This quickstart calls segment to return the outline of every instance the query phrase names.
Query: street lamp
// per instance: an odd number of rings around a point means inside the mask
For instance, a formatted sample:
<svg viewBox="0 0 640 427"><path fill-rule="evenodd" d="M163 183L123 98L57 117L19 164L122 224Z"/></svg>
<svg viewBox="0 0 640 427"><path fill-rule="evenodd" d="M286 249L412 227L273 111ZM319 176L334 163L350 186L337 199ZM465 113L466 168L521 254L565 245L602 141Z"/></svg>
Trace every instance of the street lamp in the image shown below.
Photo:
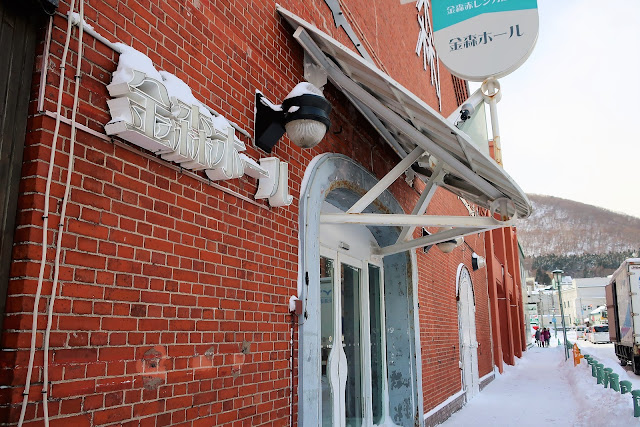
<svg viewBox="0 0 640 427"><path fill-rule="evenodd" d="M557 328L556 315L555 300L553 297L553 289L551 292L551 309L553 318L552 321L554 329L554 338L557 338Z"/></svg>
<svg viewBox="0 0 640 427"><path fill-rule="evenodd" d="M566 343L567 343L565 322L563 306L562 298L561 283L562 278L563 270L557 269L552 272L558 289L559 302L561 315L561 318L563 333L564 344L565 362L568 358L568 349Z"/></svg>

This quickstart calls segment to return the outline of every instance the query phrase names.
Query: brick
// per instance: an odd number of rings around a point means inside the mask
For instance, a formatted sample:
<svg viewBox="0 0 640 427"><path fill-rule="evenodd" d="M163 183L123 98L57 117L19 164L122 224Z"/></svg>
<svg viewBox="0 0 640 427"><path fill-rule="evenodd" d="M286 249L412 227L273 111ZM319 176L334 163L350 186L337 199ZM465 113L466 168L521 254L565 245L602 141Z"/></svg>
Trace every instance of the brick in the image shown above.
<svg viewBox="0 0 640 427"><path fill-rule="evenodd" d="M117 392L107 393L104 395L105 407L109 407L122 405L124 396L124 393L121 391Z"/></svg>
<svg viewBox="0 0 640 427"><path fill-rule="evenodd" d="M166 330L169 325L169 321L165 319L140 319L138 322L138 330L143 331L151 331Z"/></svg>
<svg viewBox="0 0 640 427"><path fill-rule="evenodd" d="M105 291L105 299L117 301L125 301L136 302L140 300L140 291L136 290L117 288L107 288Z"/></svg>
<svg viewBox="0 0 640 427"><path fill-rule="evenodd" d="M130 360L134 358L134 352L133 348L113 347L109 347L105 348L100 348L99 353L99 357L101 361L107 361Z"/></svg>
<svg viewBox="0 0 640 427"><path fill-rule="evenodd" d="M66 330L70 331L81 330L89 331L94 330L98 330L100 327L100 317L78 316L59 316L58 321L58 327L62 330Z"/></svg>
<svg viewBox="0 0 640 427"><path fill-rule="evenodd" d="M130 418L132 412L131 407L125 406L111 409L106 409L94 412L93 422L95 426L109 424L125 420Z"/></svg>
<svg viewBox="0 0 640 427"><path fill-rule="evenodd" d="M79 427L87 427L91 426L89 415L84 415L69 416L58 418L51 419L49 425L52 427L66 427L70 426ZM65 406L65 401L63 401L62 405ZM65 408L70 411L70 407Z"/></svg>
<svg viewBox="0 0 640 427"><path fill-rule="evenodd" d="M65 261L67 264L74 265L96 269L104 269L106 264L106 258L102 256L79 252L73 251L65 251Z"/></svg>
<svg viewBox="0 0 640 427"><path fill-rule="evenodd" d="M157 401L147 402L141 403L134 405L133 410L134 416L138 417L139 416L145 416L157 413L161 413L165 409L165 404L164 400L155 400Z"/></svg>
<svg viewBox="0 0 640 427"><path fill-rule="evenodd" d="M121 318L107 317L102 319L102 330L111 331L125 331L136 330L137 326L137 322L136 319L126 318Z"/></svg>
<svg viewBox="0 0 640 427"><path fill-rule="evenodd" d="M67 297L74 298L97 299L102 298L104 293L104 288L99 286L95 286L85 285L74 283L65 283L62 289L62 295Z"/></svg>
<svg viewBox="0 0 640 427"><path fill-rule="evenodd" d="M90 379L88 380L83 380L63 382L55 382L51 387L51 398L63 398L73 396L81 396L89 393L93 393L95 386L95 381Z"/></svg>
<svg viewBox="0 0 640 427"><path fill-rule="evenodd" d="M112 377L97 379L95 387L97 392L111 392L131 389L133 386L133 378L130 376L121 376L117 377Z"/></svg>
<svg viewBox="0 0 640 427"><path fill-rule="evenodd" d="M53 359L54 362L59 364L70 363L87 363L97 361L97 349L93 348L87 348L83 349L77 348L79 349L62 349L54 350Z"/></svg>
<svg viewBox="0 0 640 427"><path fill-rule="evenodd" d="M109 258L107 262L107 267L110 271L131 273L134 274L140 274L142 269L139 263L132 261L123 259Z"/></svg>
<svg viewBox="0 0 640 427"><path fill-rule="evenodd" d="M103 396L104 395L101 394L97 395L89 395L84 397L83 400L83 406L85 410L92 410L103 407Z"/></svg>

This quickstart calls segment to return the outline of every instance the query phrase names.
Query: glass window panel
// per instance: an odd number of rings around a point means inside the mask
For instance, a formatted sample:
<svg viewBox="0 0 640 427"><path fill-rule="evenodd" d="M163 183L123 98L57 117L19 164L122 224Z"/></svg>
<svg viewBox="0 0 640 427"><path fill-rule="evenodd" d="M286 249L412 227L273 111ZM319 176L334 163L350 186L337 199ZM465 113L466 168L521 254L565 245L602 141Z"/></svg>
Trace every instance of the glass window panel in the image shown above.
<svg viewBox="0 0 640 427"><path fill-rule="evenodd" d="M489 140L487 126L487 121L485 107L485 103L481 102L475 109L475 111L470 118L463 123L460 127L461 130L469 135L473 144L482 152L486 155L490 157Z"/></svg>
<svg viewBox="0 0 640 427"><path fill-rule="evenodd" d="M325 257L320 257L320 288L321 310L321 376L322 398L322 426L331 426L333 423L333 404L334 399L331 387L328 369L328 358L334 342L334 281L334 261Z"/></svg>
<svg viewBox="0 0 640 427"><path fill-rule="evenodd" d="M380 269L379 267L369 264L368 268L369 276L369 294L370 316L370 333L371 355L371 373L372 395L372 412L374 425L382 423L383 409L383 384L384 379L383 360L382 333L382 303Z"/></svg>
<svg viewBox="0 0 640 427"><path fill-rule="evenodd" d="M342 342L347 361L347 376L345 398L345 407L346 425L356 427L362 425L364 403L362 384L362 362L360 317L361 313L360 302L360 270L342 263L341 268L342 305L341 309L342 317Z"/></svg>

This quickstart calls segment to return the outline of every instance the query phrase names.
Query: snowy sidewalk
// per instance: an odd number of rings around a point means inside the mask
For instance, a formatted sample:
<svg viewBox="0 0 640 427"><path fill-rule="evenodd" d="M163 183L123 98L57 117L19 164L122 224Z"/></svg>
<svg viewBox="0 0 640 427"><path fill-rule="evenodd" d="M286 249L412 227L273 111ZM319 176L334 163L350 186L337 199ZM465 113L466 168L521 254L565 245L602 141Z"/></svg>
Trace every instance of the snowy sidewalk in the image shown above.
<svg viewBox="0 0 640 427"><path fill-rule="evenodd" d="M496 373L496 379L459 411L441 425L447 427L472 426L539 426L543 425L560 426L623 426L640 425L640 418L633 418L633 402L630 394L621 395L620 393L596 383L596 379L591 375L591 369L584 359L578 367L573 367L573 358L564 361L563 348L553 345L549 348L532 347L525 352L522 358L516 361L516 366L506 366L503 375Z"/></svg>

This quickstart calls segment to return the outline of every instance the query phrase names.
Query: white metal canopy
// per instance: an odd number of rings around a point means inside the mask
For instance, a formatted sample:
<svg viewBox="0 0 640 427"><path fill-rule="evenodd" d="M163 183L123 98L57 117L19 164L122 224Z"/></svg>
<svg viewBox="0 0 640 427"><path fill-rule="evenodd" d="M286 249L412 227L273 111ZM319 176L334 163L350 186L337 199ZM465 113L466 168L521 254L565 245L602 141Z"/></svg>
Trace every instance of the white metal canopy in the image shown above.
<svg viewBox="0 0 640 427"><path fill-rule="evenodd" d="M522 190L496 162L476 148L470 137L416 96L383 72L314 26L278 5L277 10L295 30L294 37L313 61L326 72L333 85L345 94L396 151L402 161L344 214L325 214L321 216L321 222L373 224L405 227L396 245L380 249L380 253L384 255L449 240L456 237L511 225L516 218L527 218L531 212L531 204ZM411 215L388 215L362 214L363 210L408 169L413 169L428 185ZM442 187L499 215L503 222L490 217L436 217L423 215L437 185ZM408 243L415 226L455 227ZM476 94L468 100L473 103L482 102L482 97ZM458 118L455 112L451 117Z"/></svg>

